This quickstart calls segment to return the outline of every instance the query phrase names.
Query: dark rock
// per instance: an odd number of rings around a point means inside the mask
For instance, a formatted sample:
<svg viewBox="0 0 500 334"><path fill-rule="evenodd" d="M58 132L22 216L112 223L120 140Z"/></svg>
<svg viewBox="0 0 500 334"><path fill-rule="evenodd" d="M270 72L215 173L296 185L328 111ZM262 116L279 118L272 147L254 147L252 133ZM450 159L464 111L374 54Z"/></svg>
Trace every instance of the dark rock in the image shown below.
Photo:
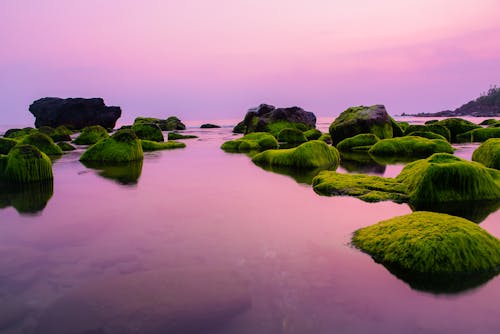
<svg viewBox="0 0 500 334"><path fill-rule="evenodd" d="M304 126L304 130L315 128L316 122L316 116L311 112L306 111L299 107L279 108L275 108L273 105L262 104L258 107L249 109L243 121L238 124L232 131L238 133L264 132L270 131L268 126L274 123L283 122L297 124L301 124Z"/></svg>
<svg viewBox="0 0 500 334"><path fill-rule="evenodd" d="M202 128L220 128L221 126L213 124L207 123L205 124L203 124L199 127Z"/></svg>
<svg viewBox="0 0 500 334"><path fill-rule="evenodd" d="M110 129L114 128L116 121L121 115L121 108L113 106L106 106L102 98L93 98L89 99L81 98L70 98L66 99L51 97L47 97L34 101L29 108L30 112L36 117L35 126L38 127L45 126L56 127L62 125L72 129L81 129L88 126L96 125L100 125L105 128Z"/></svg>

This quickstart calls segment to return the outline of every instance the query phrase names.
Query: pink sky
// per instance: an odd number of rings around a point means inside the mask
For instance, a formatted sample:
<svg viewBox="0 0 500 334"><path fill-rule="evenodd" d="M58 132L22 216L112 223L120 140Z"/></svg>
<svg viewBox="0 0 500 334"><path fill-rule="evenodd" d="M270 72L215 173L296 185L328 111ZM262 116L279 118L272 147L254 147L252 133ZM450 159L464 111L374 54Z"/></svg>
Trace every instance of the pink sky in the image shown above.
<svg viewBox="0 0 500 334"><path fill-rule="evenodd" d="M335 116L351 105L383 103L391 114L438 111L455 108L477 96L492 84L500 85L500 0L409 0L405 1L341 0L185 0L181 1L159 0L0 0L0 124L31 124L34 119L26 109L33 100L46 96L75 97L103 97L108 104L122 106L122 121L128 121L139 115L162 117L176 115L185 120L205 120L227 118L242 118L248 108L264 102L281 106L299 105L319 116Z"/></svg>

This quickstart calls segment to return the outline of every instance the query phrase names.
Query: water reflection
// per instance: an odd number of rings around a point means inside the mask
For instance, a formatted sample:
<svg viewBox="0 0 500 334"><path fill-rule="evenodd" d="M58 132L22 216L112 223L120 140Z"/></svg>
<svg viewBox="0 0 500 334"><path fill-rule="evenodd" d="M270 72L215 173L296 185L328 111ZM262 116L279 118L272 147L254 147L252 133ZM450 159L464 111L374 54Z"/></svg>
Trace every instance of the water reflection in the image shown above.
<svg viewBox="0 0 500 334"><path fill-rule="evenodd" d="M124 163L118 163L108 164L93 162L81 162L88 168L98 170L98 174L104 178L113 180L122 185L136 185L142 173L143 161L136 161Z"/></svg>
<svg viewBox="0 0 500 334"><path fill-rule="evenodd" d="M20 215L35 215L40 213L46 206L53 194L53 180L48 180L48 181L19 185L2 185L0 188L0 209L9 207L11 206L15 208Z"/></svg>
<svg viewBox="0 0 500 334"><path fill-rule="evenodd" d="M490 201L465 201L441 203L428 203L416 205L409 205L413 211L429 211L443 213L464 218L476 223L480 223L486 219L490 214L496 212L500 207L500 201L494 200Z"/></svg>
<svg viewBox="0 0 500 334"><path fill-rule="evenodd" d="M346 171L356 173L378 174L383 175L385 172L386 168L385 164L378 163L366 152L341 152L341 160L340 164Z"/></svg>
<svg viewBox="0 0 500 334"><path fill-rule="evenodd" d="M288 176L295 180L297 183L302 184L311 185L314 177L318 175L320 171L327 170L336 170L332 168L328 168L305 169L300 169L289 167L280 166L260 165L256 165L267 171L279 174Z"/></svg>

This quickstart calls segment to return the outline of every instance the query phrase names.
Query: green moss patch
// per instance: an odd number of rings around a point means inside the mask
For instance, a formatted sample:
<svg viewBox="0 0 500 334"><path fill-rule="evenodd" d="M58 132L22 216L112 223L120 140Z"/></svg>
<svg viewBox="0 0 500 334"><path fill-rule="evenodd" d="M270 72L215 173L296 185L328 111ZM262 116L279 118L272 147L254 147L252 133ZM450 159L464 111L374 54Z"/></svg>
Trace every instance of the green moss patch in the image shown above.
<svg viewBox="0 0 500 334"><path fill-rule="evenodd" d="M98 142L99 140L104 139L109 137L107 130L103 127L99 125L97 125L93 126L85 127L80 134L73 142L78 145L92 145Z"/></svg>
<svg viewBox="0 0 500 334"><path fill-rule="evenodd" d="M360 134L353 137L347 138L338 143L336 147L340 151L351 151L368 150L369 148L380 140L376 135L370 133L368 134Z"/></svg>
<svg viewBox="0 0 500 334"><path fill-rule="evenodd" d="M47 155L31 145L20 144L12 148L7 156L3 156L0 163L0 181L12 184L19 184L43 181L53 179L52 168L52 164L50 159Z"/></svg>
<svg viewBox="0 0 500 334"><path fill-rule="evenodd" d="M415 132L430 132L441 136L444 137L444 140L449 141L451 140L451 135L450 130L446 127L442 125L436 124L429 124L425 125L409 125L405 130L405 135L409 136L410 135ZM440 138L429 138L432 139L442 139ZM425 137L428 138L430 137Z"/></svg>
<svg viewBox="0 0 500 334"><path fill-rule="evenodd" d="M303 134L309 142L309 140L319 140L322 135L321 131L320 131L316 129L311 129L304 132L303 133Z"/></svg>
<svg viewBox="0 0 500 334"><path fill-rule="evenodd" d="M121 162L135 161L143 159L143 150L140 141L132 130L119 130L110 137L102 140L91 146L82 154L80 161L91 161L112 163Z"/></svg>
<svg viewBox="0 0 500 334"><path fill-rule="evenodd" d="M489 139L483 143L474 151L472 156L472 160L479 162L488 167L500 170L500 138L493 138Z"/></svg>
<svg viewBox="0 0 500 334"><path fill-rule="evenodd" d="M186 135L176 132L169 132L168 135L168 140L188 139L192 139L197 138L199 137L195 135Z"/></svg>
<svg viewBox="0 0 500 334"><path fill-rule="evenodd" d="M413 136L407 136L403 137L386 139L381 140L374 144L369 151L370 154L381 156L389 156L422 157L426 157L435 153L453 153L453 149L449 143L445 141L436 139L430 139Z"/></svg>
<svg viewBox="0 0 500 334"><path fill-rule="evenodd" d="M39 132L43 133L49 136L54 142L71 141L71 137L72 131L68 129L64 126L60 126L55 129L51 127L47 126L43 126L39 128Z"/></svg>
<svg viewBox="0 0 500 334"><path fill-rule="evenodd" d="M26 136L21 140L21 144L32 145L36 147L41 151L48 155L55 156L62 155L62 151L60 147L55 144L51 138L47 135L40 132L36 132Z"/></svg>
<svg viewBox="0 0 500 334"><path fill-rule="evenodd" d="M149 151L166 150L183 148L187 147L185 143L178 142L170 140L166 142L158 142L145 140L141 140L141 143L143 151Z"/></svg>
<svg viewBox="0 0 500 334"><path fill-rule="evenodd" d="M492 127L488 128L478 128L461 134L457 135L456 140L458 142L483 142L491 138L500 138L500 127Z"/></svg>
<svg viewBox="0 0 500 334"><path fill-rule="evenodd" d="M4 154L4 155L8 154L11 149L15 146L16 146L18 142L16 140L9 138L0 138L0 154Z"/></svg>
<svg viewBox="0 0 500 334"><path fill-rule="evenodd" d="M166 119L162 119L147 117L137 117L134 121L134 125L141 124L154 124L159 126L162 131L183 130L187 129L186 128L186 127L177 116L171 116Z"/></svg>
<svg viewBox="0 0 500 334"><path fill-rule="evenodd" d="M278 141L280 142L297 144L298 143L303 143L307 141L307 139L304 135L303 132L297 129L293 128L285 128L280 131L277 136Z"/></svg>
<svg viewBox="0 0 500 334"><path fill-rule="evenodd" d="M309 130L310 128L307 124L301 123L296 123L285 121L278 121L267 124L267 132L271 133L273 136L277 137L280 132L285 129L294 129L298 130L302 132ZM256 117L257 119L258 121L258 117Z"/></svg>
<svg viewBox="0 0 500 334"><path fill-rule="evenodd" d="M330 134L328 133L323 133L318 140L322 141L328 144L332 144L332 139Z"/></svg>
<svg viewBox="0 0 500 334"><path fill-rule="evenodd" d="M264 132L255 132L246 135L239 139L228 141L222 144L221 149L228 152L242 152L259 151L263 151L269 149L275 149L279 147L278 142L275 137L268 133Z"/></svg>
<svg viewBox="0 0 500 334"><path fill-rule="evenodd" d="M165 141L163 136L162 131L159 126L153 123L139 123L134 125L133 124L132 129L136 134L139 139L147 140L152 141L161 142Z"/></svg>
<svg viewBox="0 0 500 334"><path fill-rule="evenodd" d="M449 119L442 120L438 122L434 123L434 125L440 125L444 126L449 129L450 133L450 138L451 142L457 142L457 137L458 135L469 131L477 128L481 128L480 126L469 121L459 118L447 118Z"/></svg>
<svg viewBox="0 0 500 334"><path fill-rule="evenodd" d="M489 273L490 278L497 273L500 267L500 241L473 223L465 219L444 214L428 212L415 212L408 215L397 217L358 230L353 234L352 244L359 248L390 269L400 273L407 273L402 277L417 279L417 282L412 281L417 287L426 290L439 290L436 292L448 292L467 288L463 281L467 279L473 279L473 284L484 280L484 274ZM436 287L435 282L442 283Z"/></svg>
<svg viewBox="0 0 500 334"><path fill-rule="evenodd" d="M72 145L66 142L60 142L56 144L61 148L62 151L66 152L75 150L76 148Z"/></svg>
<svg viewBox="0 0 500 334"><path fill-rule="evenodd" d="M299 146L294 148L279 150L268 150L258 154L253 157L252 161L258 165L285 166L302 169L329 168L335 168L339 165L340 156L337 149L329 146L325 143L321 141L314 141L314 140L302 144Z"/></svg>
<svg viewBox="0 0 500 334"><path fill-rule="evenodd" d="M4 137L7 138L12 138L19 139L30 134L36 133L39 131L38 130L31 127L28 127L20 129L17 128L9 129L5 132Z"/></svg>
<svg viewBox="0 0 500 334"><path fill-rule="evenodd" d="M439 139L445 141L447 141L447 139L441 135L428 131L414 131L410 133L409 132L408 136L415 136L430 139Z"/></svg>

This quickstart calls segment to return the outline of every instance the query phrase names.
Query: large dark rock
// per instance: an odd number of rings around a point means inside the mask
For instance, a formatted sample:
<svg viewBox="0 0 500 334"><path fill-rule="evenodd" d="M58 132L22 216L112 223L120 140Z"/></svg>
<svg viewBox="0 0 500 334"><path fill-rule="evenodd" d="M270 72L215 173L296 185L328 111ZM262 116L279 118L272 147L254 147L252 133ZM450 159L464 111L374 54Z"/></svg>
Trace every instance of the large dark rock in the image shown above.
<svg viewBox="0 0 500 334"><path fill-rule="evenodd" d="M71 98L65 99L53 97L47 97L35 101L30 105L29 110L36 118L35 125L37 128L43 126L57 127L61 125L74 129L81 129L88 126L96 125L100 125L105 128L110 129L114 128L117 120L121 115L121 108L113 106L106 106L102 98L93 98L89 99L81 98Z"/></svg>
<svg viewBox="0 0 500 334"><path fill-rule="evenodd" d="M274 123L289 123L301 125L304 130L315 128L316 122L316 117L313 112L309 112L297 106L285 108L277 108L271 105L262 104L258 107L249 109L243 121L241 122L235 127L234 132L241 132L245 133L258 132L264 132L273 131L268 126Z"/></svg>

